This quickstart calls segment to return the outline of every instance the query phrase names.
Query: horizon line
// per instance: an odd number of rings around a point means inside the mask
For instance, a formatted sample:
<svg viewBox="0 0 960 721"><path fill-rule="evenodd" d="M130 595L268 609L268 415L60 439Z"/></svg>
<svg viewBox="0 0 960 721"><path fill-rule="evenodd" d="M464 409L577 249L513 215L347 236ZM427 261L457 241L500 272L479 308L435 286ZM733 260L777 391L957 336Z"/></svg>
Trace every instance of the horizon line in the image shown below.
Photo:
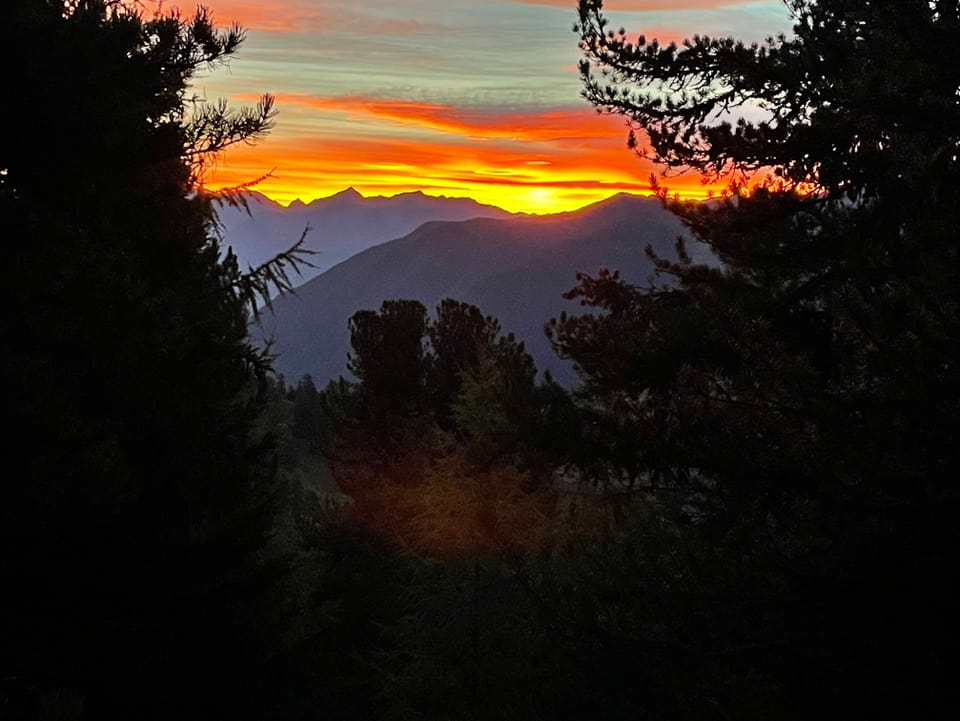
<svg viewBox="0 0 960 721"><path fill-rule="evenodd" d="M498 203L480 199L469 194L454 195L422 188L394 191L372 190L365 192L352 185L326 195L318 195L305 199L301 195L290 199L288 194L280 193L275 197L268 191L254 187L241 191L259 195L285 209L297 204L308 206L316 202L330 199L351 192L364 200L385 199L408 195L417 195L439 199L472 201L478 205L492 208L515 215L546 216L578 211L619 196L655 199L659 196L653 191L615 190L606 195L594 198L582 198L583 203L577 205L562 203L562 207L547 207L535 210L511 210ZM669 195L684 201L700 202L706 200L716 199L718 195L677 193Z"/></svg>

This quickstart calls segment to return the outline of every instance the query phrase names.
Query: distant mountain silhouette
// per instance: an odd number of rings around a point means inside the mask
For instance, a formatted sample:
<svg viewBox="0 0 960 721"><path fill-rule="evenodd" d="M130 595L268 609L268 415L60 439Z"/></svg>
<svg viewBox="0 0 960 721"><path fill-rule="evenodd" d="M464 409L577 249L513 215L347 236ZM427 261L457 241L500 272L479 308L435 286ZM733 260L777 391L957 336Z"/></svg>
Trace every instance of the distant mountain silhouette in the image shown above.
<svg viewBox="0 0 960 721"><path fill-rule="evenodd" d="M319 199L307 204L297 200L285 208L259 193L247 193L250 213L234 208L224 208L219 211L225 244L233 248L243 268L256 266L288 248L297 241L306 227L311 227L305 245L317 253L308 259L316 268L304 268L302 277L295 284L303 283L351 256L374 245L406 235L427 221L436 220L464 220L477 217L508 218L514 215L501 209L464 198L442 198L427 196L420 191L388 197L365 197L351 187L330 197Z"/></svg>
<svg viewBox="0 0 960 721"><path fill-rule="evenodd" d="M261 331L274 338L275 367L291 383L308 373L320 384L345 374L349 340L347 320L357 309L378 309L383 300L398 298L420 299L432 313L439 301L448 296L475 304L485 313L499 318L504 332L513 332L525 342L541 370L549 369L560 382L571 384L576 380L571 368L554 355L542 331L547 320L563 311L577 313L583 309L575 302L564 300L561 295L575 285L576 272L596 273L602 266L618 270L630 282L645 282L654 271L643 250L649 243L661 257L675 257L674 246L678 236L687 234L679 221L655 199L620 195L578 211L548 216L427 223L405 237L367 249L299 287L295 294L276 299L273 315L266 314ZM704 247L693 242L688 249L696 259L706 260L710 255Z"/></svg>

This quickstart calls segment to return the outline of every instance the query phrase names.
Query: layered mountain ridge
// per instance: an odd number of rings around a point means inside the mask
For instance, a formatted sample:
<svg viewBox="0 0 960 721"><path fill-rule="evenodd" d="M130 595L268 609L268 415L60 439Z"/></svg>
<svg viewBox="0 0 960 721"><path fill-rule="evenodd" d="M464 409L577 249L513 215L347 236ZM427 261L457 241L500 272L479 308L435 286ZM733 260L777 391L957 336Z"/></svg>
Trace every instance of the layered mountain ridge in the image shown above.
<svg viewBox="0 0 960 721"><path fill-rule="evenodd" d="M658 256L674 258L676 238L688 235L679 220L654 199L622 194L580 210L547 216L522 216L427 222L405 236L363 250L297 288L295 293L275 299L273 312L263 319L260 332L273 339L276 370L292 382L309 373L319 385L346 373L346 358L349 347L348 318L359 309L378 309L383 300L402 298L421 300L431 312L443 298L450 297L477 305L484 313L498 318L505 333L512 332L525 343L541 370L548 370L563 383L572 385L576 378L569 364L555 356L543 332L544 324L562 312L585 312L576 302L563 299L563 294L575 285L577 273L595 274L601 268L617 269L628 282L643 283L651 278L655 269L644 251L649 244ZM693 242L687 246L696 261L711 262L708 249Z"/></svg>
<svg viewBox="0 0 960 721"><path fill-rule="evenodd" d="M424 223L433 220L464 220L476 217L510 218L514 215L494 206L484 205L467 198L449 198L428 196L419 191L388 197L376 196L366 198L352 187L331 196L304 203L298 200L285 207L257 192L246 193L248 209L225 207L218 211L225 243L234 249L242 268L255 267L288 249L307 231L304 247L314 252L308 259L315 268L304 267L298 282L303 283L367 248L408 234Z"/></svg>

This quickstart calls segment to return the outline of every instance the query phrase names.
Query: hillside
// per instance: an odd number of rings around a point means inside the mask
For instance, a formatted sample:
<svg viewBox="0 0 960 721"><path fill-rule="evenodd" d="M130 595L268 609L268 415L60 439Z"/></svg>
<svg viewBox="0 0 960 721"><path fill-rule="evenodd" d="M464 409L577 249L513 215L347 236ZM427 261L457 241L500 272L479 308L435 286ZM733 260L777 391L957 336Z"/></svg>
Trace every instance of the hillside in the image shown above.
<svg viewBox="0 0 960 721"><path fill-rule="evenodd" d="M233 247L242 268L254 267L287 249L309 228L304 246L316 253L308 258L315 268L304 268L298 283L307 281L366 248L406 235L424 223L433 220L464 220L477 217L509 218L513 215L496 207L480 204L468 198L438 198L415 192L388 197L365 197L351 188L307 204L297 201L285 208L258 193L248 193L249 214L240 208L224 208L219 211L225 244Z"/></svg>
<svg viewBox="0 0 960 721"><path fill-rule="evenodd" d="M574 212L548 216L427 223L405 237L363 251L298 288L296 294L277 299L274 313L263 320L263 332L274 338L275 366L290 382L310 373L320 385L345 373L346 356L349 349L348 318L359 309L377 309L384 299L413 298L421 300L432 311L442 298L452 297L478 305L484 313L498 317L505 332L513 332L526 343L541 370L549 369L559 381L570 384L576 380L571 368L554 355L543 333L544 324L562 311L579 312L580 306L561 297L574 285L577 272L594 273L603 266L618 270L631 282L643 282L651 276L652 266L643 251L649 243L659 255L673 257L676 238L684 232L680 222L655 199L621 195ZM705 258L703 247L693 247L689 250Z"/></svg>

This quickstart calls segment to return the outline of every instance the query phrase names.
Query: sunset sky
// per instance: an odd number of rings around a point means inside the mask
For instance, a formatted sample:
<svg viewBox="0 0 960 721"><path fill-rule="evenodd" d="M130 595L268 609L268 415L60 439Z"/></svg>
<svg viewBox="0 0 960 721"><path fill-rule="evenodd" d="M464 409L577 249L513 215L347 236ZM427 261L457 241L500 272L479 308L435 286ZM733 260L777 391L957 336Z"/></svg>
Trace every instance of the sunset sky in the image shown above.
<svg viewBox="0 0 960 721"><path fill-rule="evenodd" d="M204 0L220 26L237 21L247 30L247 40L229 66L196 78L195 91L209 99L226 98L234 103L255 102L265 91L276 96L279 113L275 130L262 145L231 149L208 175L209 186L235 185L273 171L257 189L280 203L324 197L350 186L369 196L421 190L430 195L465 196L516 211L540 213L576 208L621 191L646 193L654 167L625 148L626 131L622 119L598 115L580 95L574 0ZM608 0L605 6L613 26L669 41L699 33L757 40L790 28L789 16L781 0ZM668 187L685 195L703 195L707 190L696 177L672 178Z"/></svg>

